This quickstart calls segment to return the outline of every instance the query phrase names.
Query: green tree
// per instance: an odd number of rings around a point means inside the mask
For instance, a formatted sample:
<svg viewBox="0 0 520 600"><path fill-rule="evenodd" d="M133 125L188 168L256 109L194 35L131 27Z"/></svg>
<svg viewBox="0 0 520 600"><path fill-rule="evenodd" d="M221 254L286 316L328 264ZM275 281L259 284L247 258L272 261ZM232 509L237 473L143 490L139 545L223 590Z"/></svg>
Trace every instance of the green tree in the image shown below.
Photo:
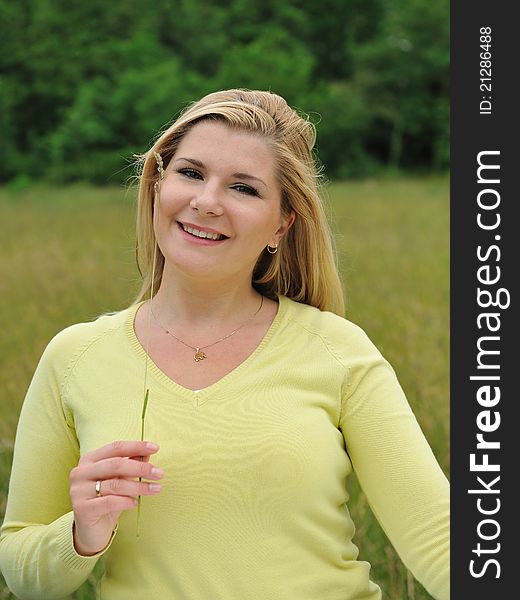
<svg viewBox="0 0 520 600"><path fill-rule="evenodd" d="M305 46L278 27L264 27L253 41L247 44L237 44L231 47L222 58L215 79L219 87L243 87L257 89L270 89L282 95L292 104L298 104L301 98L309 88L311 84L310 76L314 65L314 59Z"/></svg>
<svg viewBox="0 0 520 600"><path fill-rule="evenodd" d="M64 0L0 0L0 181L16 178L87 179L100 182L127 177L126 166L133 153L142 151L153 135L188 102L212 90L234 87L271 89L317 121L319 152L330 176L363 176L389 164L395 168L446 168L449 158L449 6L447 0L433 3L422 0L292 0L281 2L274 0L171 0L112 2L101 0L70 4Z"/></svg>
<svg viewBox="0 0 520 600"><path fill-rule="evenodd" d="M355 55L356 64L354 80L362 91L371 122L369 141L372 152L393 167L411 166L415 163L439 168L447 166L447 144L449 133L449 122L447 104L449 81L449 4L447 0L432 3L425 0L395 0L387 2L380 34L371 44L360 46Z"/></svg>

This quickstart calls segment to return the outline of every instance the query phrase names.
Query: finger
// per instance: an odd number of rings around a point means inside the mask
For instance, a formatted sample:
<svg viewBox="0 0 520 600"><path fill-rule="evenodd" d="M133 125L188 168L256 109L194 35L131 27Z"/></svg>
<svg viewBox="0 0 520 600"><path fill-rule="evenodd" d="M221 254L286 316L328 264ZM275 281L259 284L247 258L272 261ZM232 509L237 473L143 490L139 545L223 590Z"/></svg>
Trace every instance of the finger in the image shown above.
<svg viewBox="0 0 520 600"><path fill-rule="evenodd" d="M83 459L87 458L93 462L113 457L147 456L155 453L159 450L159 446L153 442L141 441L115 441L90 452L83 457Z"/></svg>
<svg viewBox="0 0 520 600"><path fill-rule="evenodd" d="M84 510L85 516L91 519L99 518L109 513L132 509L137 507L138 502L136 498L125 496L110 495L108 496L104 496L90 500L87 500L84 506L87 510Z"/></svg>
<svg viewBox="0 0 520 600"><path fill-rule="evenodd" d="M92 481L116 478L137 478L139 477L147 479L157 480L163 478L163 470L148 462L119 457L113 457L96 462L88 465L88 471L86 466L83 471L83 478Z"/></svg>
<svg viewBox="0 0 520 600"><path fill-rule="evenodd" d="M108 479L100 482L100 497L111 495L126 496L133 497L158 494L161 490L161 485L156 482L149 483L147 482L140 482L132 480L116 478L117 479ZM92 498L95 494L95 487L92 486L92 482L88 482L89 486L85 488L86 492L84 496Z"/></svg>
<svg viewBox="0 0 520 600"><path fill-rule="evenodd" d="M150 456L131 456L133 457L128 457L132 460L138 460L142 462L149 462L150 458Z"/></svg>

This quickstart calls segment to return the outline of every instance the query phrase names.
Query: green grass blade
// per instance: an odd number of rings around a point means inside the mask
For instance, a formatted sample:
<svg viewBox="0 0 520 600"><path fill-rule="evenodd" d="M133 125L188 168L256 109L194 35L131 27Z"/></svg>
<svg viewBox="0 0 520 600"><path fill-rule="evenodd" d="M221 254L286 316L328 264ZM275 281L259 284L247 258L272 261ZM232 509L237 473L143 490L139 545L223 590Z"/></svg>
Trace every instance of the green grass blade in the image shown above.
<svg viewBox="0 0 520 600"><path fill-rule="evenodd" d="M141 441L144 441L144 433L145 417L148 403L149 393L149 389L147 389L145 394L141 418ZM137 515L137 529L136 536L139 537L140 527L141 502L141 496L138 496ZM139 476L139 483L143 479Z"/></svg>
<svg viewBox="0 0 520 600"><path fill-rule="evenodd" d="M144 400L142 413L141 418L141 441L145 440L144 439L144 428L145 418L148 402L149 393L149 389L146 390L146 391Z"/></svg>

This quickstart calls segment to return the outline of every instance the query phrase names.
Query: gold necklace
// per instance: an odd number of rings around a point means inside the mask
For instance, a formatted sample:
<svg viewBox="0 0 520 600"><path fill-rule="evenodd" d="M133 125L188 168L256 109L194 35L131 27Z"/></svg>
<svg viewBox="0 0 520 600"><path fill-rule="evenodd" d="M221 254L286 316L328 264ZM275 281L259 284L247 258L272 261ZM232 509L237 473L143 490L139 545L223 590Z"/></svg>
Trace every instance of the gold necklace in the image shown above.
<svg viewBox="0 0 520 600"><path fill-rule="evenodd" d="M165 332L186 346L196 351L193 357L195 362L199 362L208 357L203 350L219 343L230 337L236 333L256 316L260 311L263 305L264 299L262 294L260 305L254 314L232 332L212 343L202 347L195 347L188 344L175 335L175 334L160 323L153 311L151 301L150 304L150 311L156 322Z"/></svg>

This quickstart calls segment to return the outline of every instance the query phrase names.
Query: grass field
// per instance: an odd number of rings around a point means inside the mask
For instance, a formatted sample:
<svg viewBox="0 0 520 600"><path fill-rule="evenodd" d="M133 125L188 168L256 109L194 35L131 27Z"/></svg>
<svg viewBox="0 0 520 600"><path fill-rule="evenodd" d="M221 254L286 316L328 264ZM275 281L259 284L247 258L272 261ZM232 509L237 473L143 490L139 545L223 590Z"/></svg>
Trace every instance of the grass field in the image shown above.
<svg viewBox="0 0 520 600"><path fill-rule="evenodd" d="M331 184L327 191L347 294L347 317L362 326L394 367L425 434L445 473L449 474L449 182L447 177L415 179L407 178ZM0 516L4 514L16 423L25 392L45 345L55 333L72 323L87 320L100 313L126 307L137 291L140 279L134 261L134 223L135 193L113 188L72 187L32 188L14 194L0 189L0 220L2 224L0 336ZM381 585L388 600L426 600L431 598L403 566L372 515L362 492L355 486L349 507L357 528L355 539L362 557L372 564L371 578ZM95 574L73 597L78 600L93 600ZM0 600L13 598L0 575Z"/></svg>

